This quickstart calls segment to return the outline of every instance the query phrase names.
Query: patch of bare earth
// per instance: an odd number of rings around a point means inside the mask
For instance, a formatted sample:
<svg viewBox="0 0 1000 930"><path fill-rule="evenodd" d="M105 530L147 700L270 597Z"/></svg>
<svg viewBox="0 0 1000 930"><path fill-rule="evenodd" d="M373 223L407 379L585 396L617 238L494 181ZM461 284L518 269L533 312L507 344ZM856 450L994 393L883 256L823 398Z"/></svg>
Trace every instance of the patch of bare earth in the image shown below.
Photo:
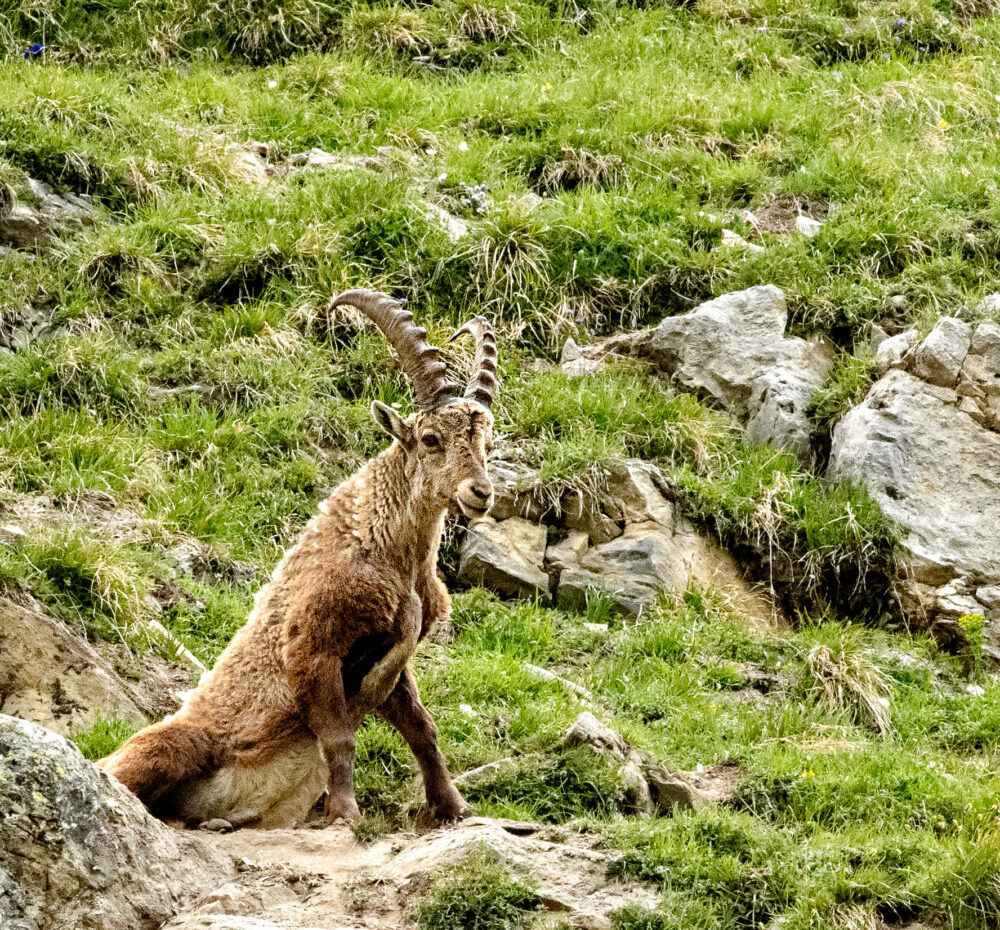
<svg viewBox="0 0 1000 930"><path fill-rule="evenodd" d="M434 874L453 867L473 853L484 853L502 863L513 876L533 879L544 906L582 928L611 928L611 914L629 904L654 908L660 895L651 886L608 878L609 865L617 856L603 849L595 838L574 836L558 843L545 838L545 827L488 818L474 818L457 825L421 835L395 834L368 846L360 845L346 825L317 829L263 830L246 829L227 834L202 834L207 841L243 864L237 879L203 897L192 909L166 923L162 930L273 930L321 928L344 930L389 930L414 927L407 914L413 901L428 889Z"/></svg>

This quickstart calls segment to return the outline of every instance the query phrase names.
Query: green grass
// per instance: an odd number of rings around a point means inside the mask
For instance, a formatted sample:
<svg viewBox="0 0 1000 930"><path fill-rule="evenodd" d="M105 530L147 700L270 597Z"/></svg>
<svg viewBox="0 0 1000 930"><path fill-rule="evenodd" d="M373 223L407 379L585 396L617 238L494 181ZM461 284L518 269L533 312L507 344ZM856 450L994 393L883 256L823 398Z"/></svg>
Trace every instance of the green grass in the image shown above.
<svg viewBox="0 0 1000 930"><path fill-rule="evenodd" d="M455 597L454 644L420 649L418 679L453 772L513 757L514 768L469 792L482 812L591 829L624 855L620 870L663 888L658 910L620 912L617 930L867 927L919 919L960 930L984 930L998 921L1000 692L980 660L965 668L899 628L892 590L898 532L859 487L828 483L776 449L747 445L725 417L630 361L578 380L548 366L569 334L579 341L656 322L728 290L772 282L787 292L791 331L823 334L837 350L835 370L810 407L821 438L867 390L873 376L868 324L926 331L939 315L967 311L1000 286L995 128L1000 118L1000 32L991 5L963 0L702 0L698 4L439 0L418 4L310 0L154 0L150 3L0 0L0 210L37 201L26 176L93 199L93 223L56 232L40 253L0 250L0 340L41 317L49 335L0 355L0 501L48 497L56 508L93 500L130 509L147 529L120 540L103 526L44 521L21 545L0 545L0 584L28 590L90 637L147 646L144 621L155 615L209 664L245 620L254 593L328 490L384 444L366 411L374 398L409 409L409 392L381 335L325 308L331 293L362 284L404 295L438 344L468 315L495 318L501 338L500 447L538 469L547 501L570 489L599 489L608 462L627 455L655 461L673 483L680 508L772 584L795 628L751 631L712 591L675 592L641 622L625 623L595 594L582 616L465 591ZM589 689L600 717L673 770L737 762L736 796L727 804L670 818L639 820L627 809L615 769L559 745L582 706L573 694L524 670L537 663ZM420 927L518 927L535 918L533 891L485 861L440 877L414 913ZM399 735L371 720L358 735L357 784L364 842L409 823L416 766ZM105 755L129 734L119 722L100 721L77 741L89 756ZM293 169L289 157L314 149L367 160L349 170ZM797 205L824 223L811 240L763 221ZM761 254L719 248L724 226L765 247ZM194 539L206 564L179 572L175 546ZM266 142L267 158L249 166L243 144ZM429 203L466 224L448 232ZM47 45L40 59L20 55L35 41ZM461 371L468 348L445 351Z"/></svg>
<svg viewBox="0 0 1000 930"><path fill-rule="evenodd" d="M478 854L474 853L456 867L437 877L428 892L421 897L412 911L412 916L420 930L518 930L529 925L533 913L540 908L540 900L528 881L511 879L502 864L493 860L485 849Z"/></svg>
<svg viewBox="0 0 1000 930"><path fill-rule="evenodd" d="M114 720L106 720L98 713L92 726L88 730L75 732L71 736L72 740L87 759L98 760L114 752L121 744L138 730L136 726L126 721Z"/></svg>

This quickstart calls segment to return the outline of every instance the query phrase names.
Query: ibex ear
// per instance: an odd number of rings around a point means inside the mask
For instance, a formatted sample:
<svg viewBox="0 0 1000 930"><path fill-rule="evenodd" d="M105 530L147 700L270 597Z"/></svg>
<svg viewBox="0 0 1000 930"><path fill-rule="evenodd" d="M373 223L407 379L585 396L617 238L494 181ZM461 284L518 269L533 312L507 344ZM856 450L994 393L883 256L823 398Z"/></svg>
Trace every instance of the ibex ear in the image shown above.
<svg viewBox="0 0 1000 930"><path fill-rule="evenodd" d="M374 422L391 436L398 440L407 450L413 447L413 436L410 427L402 417L394 409L379 401L373 401L370 410Z"/></svg>

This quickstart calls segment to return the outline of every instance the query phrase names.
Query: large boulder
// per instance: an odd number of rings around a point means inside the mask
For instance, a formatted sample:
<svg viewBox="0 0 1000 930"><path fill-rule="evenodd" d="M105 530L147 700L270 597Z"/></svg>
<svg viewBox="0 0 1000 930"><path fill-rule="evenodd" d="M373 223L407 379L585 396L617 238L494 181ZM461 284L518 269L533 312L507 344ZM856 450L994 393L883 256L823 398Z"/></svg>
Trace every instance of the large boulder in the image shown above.
<svg viewBox="0 0 1000 930"><path fill-rule="evenodd" d="M458 579L464 583L483 586L509 597L523 597L548 596L549 579L543 568L547 533L546 527L515 516L499 522L489 516L470 525L462 545Z"/></svg>
<svg viewBox="0 0 1000 930"><path fill-rule="evenodd" d="M44 614L37 605L23 606L8 598L0 598L0 712L28 719L65 735L90 726L99 712L105 719L126 720L140 727L149 721L140 706L142 699L87 643L64 624Z"/></svg>
<svg viewBox="0 0 1000 930"><path fill-rule="evenodd" d="M648 358L681 385L730 410L743 421L750 419L769 396L781 387L782 381L773 377L771 384L759 387L755 395L755 382L777 369L791 370L785 380L795 385L796 397L804 383L815 390L827 379L832 363L830 351L822 342L784 336L787 319L784 293L776 287L767 285L728 294L704 303L688 314L667 318L654 328L614 339L608 347L632 351ZM756 431L770 441L780 440L781 434L769 435L761 422ZM787 432L787 424L782 424L781 432Z"/></svg>
<svg viewBox="0 0 1000 930"><path fill-rule="evenodd" d="M86 927L114 930L154 930L204 892L232 878L236 871L230 858L205 845L193 835L178 832L152 818L137 797L85 759L75 747L57 734L15 717L0 715L0 890L0 925L6 930L75 930Z"/></svg>
<svg viewBox="0 0 1000 930"><path fill-rule="evenodd" d="M1000 420L993 412L1000 395L1000 326L981 322L972 333L966 324L944 319L925 340L874 385L864 402L844 416L833 432L829 474L834 478L846 478L865 484L887 515L899 523L905 532L903 543L910 585L920 609L931 615L979 612L991 620L995 609L984 604L974 612L976 589L994 586L1000 577Z"/></svg>

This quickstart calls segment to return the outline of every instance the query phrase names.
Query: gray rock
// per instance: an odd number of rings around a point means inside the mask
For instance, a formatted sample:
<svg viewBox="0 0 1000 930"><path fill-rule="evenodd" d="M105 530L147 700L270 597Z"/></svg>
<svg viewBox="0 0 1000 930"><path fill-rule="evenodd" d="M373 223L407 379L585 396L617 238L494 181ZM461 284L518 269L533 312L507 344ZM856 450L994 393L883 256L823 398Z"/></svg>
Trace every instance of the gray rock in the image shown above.
<svg viewBox="0 0 1000 930"><path fill-rule="evenodd" d="M907 532L903 543L914 582L938 586L960 575L969 575L985 585L1000 576L1000 436L957 411L957 392L932 386L905 372L894 370L874 385L864 402L844 416L833 432L829 473L831 478L847 478L866 485L887 516L898 522Z"/></svg>
<svg viewBox="0 0 1000 930"><path fill-rule="evenodd" d="M671 498L672 492L669 483L657 466L640 460L631 459L613 463L608 469L606 493L602 495L603 508L610 513L611 509L606 502L614 501L614 510L627 522L654 521L670 525L674 519L674 510Z"/></svg>
<svg viewBox="0 0 1000 930"><path fill-rule="evenodd" d="M141 699L89 645L61 622L47 616L39 609L22 606L6 598L0 598L0 712L29 720L65 735L89 727L99 712L104 718L129 721L138 727L149 722L139 706Z"/></svg>
<svg viewBox="0 0 1000 930"><path fill-rule="evenodd" d="M801 369L778 367L764 374L754 382L748 404L752 414L746 425L746 435L752 442L769 443L794 453L805 467L812 466L814 459L812 444L813 426L807 414L808 407L813 394L821 385L815 373Z"/></svg>
<svg viewBox="0 0 1000 930"><path fill-rule="evenodd" d="M470 525L462 545L458 578L461 582L485 587L505 596L532 598L536 596L548 596L549 579L543 568L547 535L546 527L515 517L499 522L487 516Z"/></svg>
<svg viewBox="0 0 1000 930"><path fill-rule="evenodd" d="M795 229L801 234L809 238L816 236L820 231L822 227L822 222L800 214L795 221Z"/></svg>
<svg viewBox="0 0 1000 930"><path fill-rule="evenodd" d="M591 548L580 561L581 567L614 581L628 579L642 580L655 590L662 588L679 588L685 586L689 578L689 569L686 560L689 555L683 538L679 541L674 534L665 531L659 524L647 523L629 524L621 537Z"/></svg>
<svg viewBox="0 0 1000 930"><path fill-rule="evenodd" d="M656 588L650 585L640 583L634 579L613 579L600 573L576 567L567 567L559 576L556 594L556 604L565 610L580 611L585 609L588 596L591 591L600 591L611 597L617 613L629 616L640 616L645 606L656 600L658 592Z"/></svg>
<svg viewBox="0 0 1000 930"><path fill-rule="evenodd" d="M824 345L784 335L787 317L784 293L776 287L767 285L728 294L703 304L687 315L665 319L655 328L610 341L607 348L628 348L650 359L682 385L730 409L743 420L750 416L749 402L755 381L775 367L801 369L819 384L827 377L832 363L829 351Z"/></svg>
<svg viewBox="0 0 1000 930"><path fill-rule="evenodd" d="M578 567L580 560L587 551L589 544L589 537L582 531L571 530L564 539L547 547L545 555L545 564L558 572L570 567Z"/></svg>
<svg viewBox="0 0 1000 930"><path fill-rule="evenodd" d="M976 591L976 600L989 610L1000 609L1000 585L980 586Z"/></svg>
<svg viewBox="0 0 1000 930"><path fill-rule="evenodd" d="M994 293L985 296L976 307L977 311L983 313L996 313L1000 312L1000 294Z"/></svg>
<svg viewBox="0 0 1000 930"><path fill-rule="evenodd" d="M914 354L913 373L930 384L946 387L952 387L957 384L959 374L971 345L972 332L969 324L952 317L942 317L935 325L931 332L916 349Z"/></svg>
<svg viewBox="0 0 1000 930"><path fill-rule="evenodd" d="M0 715L0 852L0 924L7 930L76 930L85 926L106 930L153 930L203 893L235 876L232 860L202 844L196 837L176 831L152 818L135 796L84 758L77 749L60 736L18 718Z"/></svg>
<svg viewBox="0 0 1000 930"><path fill-rule="evenodd" d="M607 542L621 535L622 529L618 522L603 511L602 502L589 495L581 492L568 491L560 499L559 508L563 524L567 527L585 532L594 544Z"/></svg>
<svg viewBox="0 0 1000 930"><path fill-rule="evenodd" d="M975 393L984 396L1000 396L1000 324L990 321L985 321L978 324L973 334L969 352L962 365L962 380L974 386Z"/></svg>
<svg viewBox="0 0 1000 930"><path fill-rule="evenodd" d="M522 464L498 459L489 463L490 478L494 487L494 503L489 515L498 520L505 520L511 517L520 517L536 522L543 518L545 509L540 500L538 473L532 469Z"/></svg>
<svg viewBox="0 0 1000 930"><path fill-rule="evenodd" d="M624 783L627 802L640 814L669 814L676 810L689 810L699 806L703 800L695 789L682 778L669 772L651 756L635 749L618 733L605 725L590 712L586 711L580 714L563 737L563 746L587 748L617 767Z"/></svg>
<svg viewBox="0 0 1000 930"><path fill-rule="evenodd" d="M876 351L875 355L878 372L880 377L884 376L890 369L905 367L906 360L918 341L919 335L915 329L910 329L889 338L880 343Z"/></svg>

